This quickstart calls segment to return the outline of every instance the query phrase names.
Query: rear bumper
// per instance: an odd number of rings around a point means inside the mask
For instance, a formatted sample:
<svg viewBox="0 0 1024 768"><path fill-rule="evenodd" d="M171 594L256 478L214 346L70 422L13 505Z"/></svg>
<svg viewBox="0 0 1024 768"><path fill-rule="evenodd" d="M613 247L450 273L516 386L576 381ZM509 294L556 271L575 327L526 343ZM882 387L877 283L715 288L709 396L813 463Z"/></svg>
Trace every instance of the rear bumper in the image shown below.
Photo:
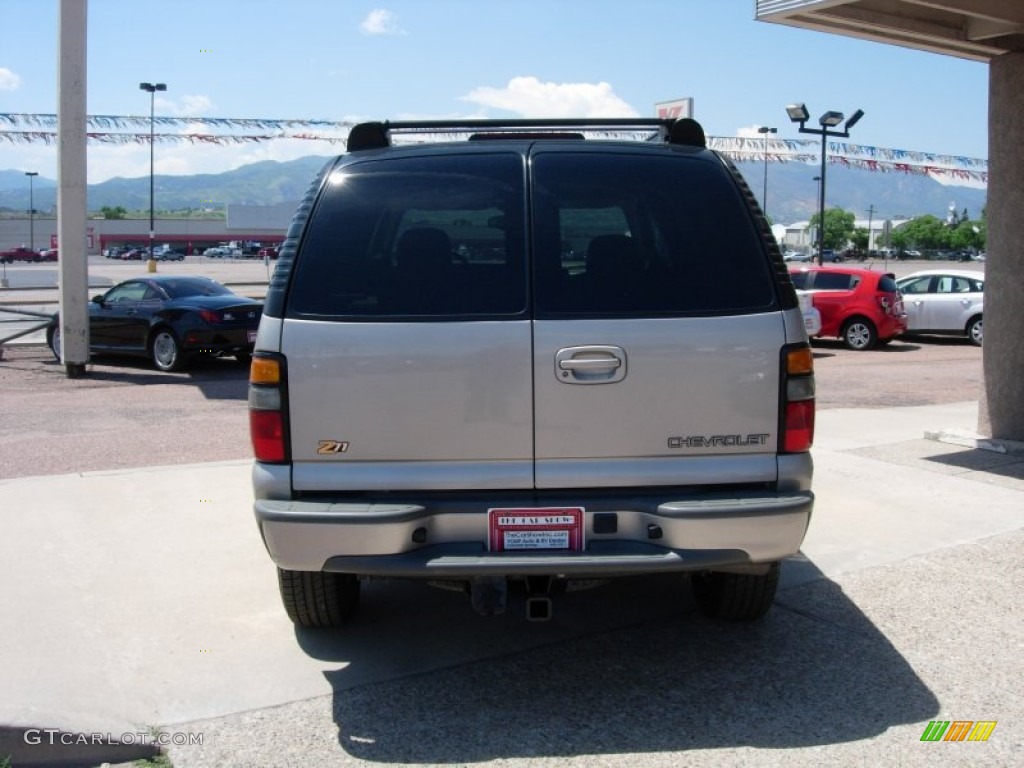
<svg viewBox="0 0 1024 768"><path fill-rule="evenodd" d="M256 329L235 328L214 330L200 329L189 330L184 333L183 348L189 354L197 353L218 354L241 352L252 353L254 346L254 340L250 340L249 334L254 333Z"/></svg>
<svg viewBox="0 0 1024 768"><path fill-rule="evenodd" d="M585 505L585 547L576 553L564 550L489 552L486 508L507 506L501 499L473 502L458 500L395 504L304 502L257 500L253 508L267 548L279 568L301 571L329 571L369 575L431 579L495 575L558 575L589 577L725 568L777 561L798 553L811 517L814 498L810 490L787 493L757 493L656 499L604 497Z"/></svg>

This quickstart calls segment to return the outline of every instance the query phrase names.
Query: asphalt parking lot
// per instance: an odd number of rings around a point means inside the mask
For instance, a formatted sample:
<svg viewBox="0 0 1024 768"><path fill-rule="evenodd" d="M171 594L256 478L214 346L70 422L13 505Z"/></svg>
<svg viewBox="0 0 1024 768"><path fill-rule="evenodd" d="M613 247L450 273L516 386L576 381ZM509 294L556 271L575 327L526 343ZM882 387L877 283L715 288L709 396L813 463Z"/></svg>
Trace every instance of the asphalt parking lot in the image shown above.
<svg viewBox="0 0 1024 768"><path fill-rule="evenodd" d="M295 631L280 609L274 574L252 520L244 369L218 360L181 374L158 374L143 364L92 363L87 377L71 381L41 346L10 349L0 364L0 522L0 558L6 565L0 608L9 630L0 634L0 756L14 754L16 766L71 758L90 765L147 754L138 747L85 751L25 743L27 727L85 734L167 733L174 766L339 765L651 766L792 765L1018 765L1024 762L1024 699L1016 682L1024 673L1024 620L1018 602L1024 582L1024 455L980 450L973 438L982 351L958 340L909 339L872 352L852 352L830 341L814 345L820 407L815 449L817 505L802 556L787 564L777 604L763 623L742 626L715 624L694 613L683 577L630 579L562 597L549 623L526 622L517 601L503 617L476 617L464 595L406 583L369 584L357 623L340 634ZM988 742L921 742L923 731L935 721L996 721ZM221 264L221 270L264 267Z"/></svg>

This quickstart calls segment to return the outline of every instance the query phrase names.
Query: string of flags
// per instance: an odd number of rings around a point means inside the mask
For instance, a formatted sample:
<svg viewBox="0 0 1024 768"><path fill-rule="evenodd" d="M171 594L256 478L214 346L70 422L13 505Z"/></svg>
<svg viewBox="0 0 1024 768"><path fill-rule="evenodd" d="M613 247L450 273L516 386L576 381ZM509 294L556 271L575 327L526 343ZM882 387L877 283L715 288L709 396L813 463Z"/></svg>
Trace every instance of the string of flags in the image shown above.
<svg viewBox="0 0 1024 768"><path fill-rule="evenodd" d="M151 124L166 130L151 135L154 142L223 145L255 143L286 139L344 145L353 122L301 119L285 119L153 116ZM937 175L983 183L988 181L988 165L985 159L829 141L827 145L827 163L877 172ZM735 161L784 162L812 163L820 160L820 142L807 139L767 139L754 137L708 137L708 146ZM150 143L151 133L129 130L151 127L149 115L93 115L87 117L87 139L92 143L121 145ZM57 116L53 114L0 113L0 140L12 143L41 143L52 145L57 143ZM200 132L202 126L221 132ZM166 132L173 128L184 129L177 132Z"/></svg>

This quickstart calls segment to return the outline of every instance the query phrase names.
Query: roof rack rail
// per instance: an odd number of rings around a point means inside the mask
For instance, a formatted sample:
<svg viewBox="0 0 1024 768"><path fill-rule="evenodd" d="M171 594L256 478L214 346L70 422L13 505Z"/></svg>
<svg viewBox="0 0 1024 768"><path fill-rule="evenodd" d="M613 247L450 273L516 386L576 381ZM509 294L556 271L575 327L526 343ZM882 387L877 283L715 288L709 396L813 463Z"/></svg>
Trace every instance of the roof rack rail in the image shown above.
<svg viewBox="0 0 1024 768"><path fill-rule="evenodd" d="M360 123L351 128L347 141L347 148L349 152L385 148L393 145L392 135L418 136L424 139L442 136L446 139L465 136L471 140L510 138L585 138L587 133L614 139L625 138L627 134L649 134L644 138L673 144L706 147L706 137L700 124L691 118L671 119L649 118L550 118L542 119L485 120L377 121Z"/></svg>

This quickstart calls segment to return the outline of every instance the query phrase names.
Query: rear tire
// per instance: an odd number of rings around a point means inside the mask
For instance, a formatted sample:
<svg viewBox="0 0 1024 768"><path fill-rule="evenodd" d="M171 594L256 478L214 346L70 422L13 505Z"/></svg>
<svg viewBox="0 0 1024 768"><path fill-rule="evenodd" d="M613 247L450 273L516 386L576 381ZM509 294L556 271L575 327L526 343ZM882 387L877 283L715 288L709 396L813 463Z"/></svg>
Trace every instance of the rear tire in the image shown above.
<svg viewBox="0 0 1024 768"><path fill-rule="evenodd" d="M857 351L868 350L875 346L878 336L876 328L871 321L861 317L854 317L846 321L841 330L841 338L847 348Z"/></svg>
<svg viewBox="0 0 1024 768"><path fill-rule="evenodd" d="M728 621L752 621L763 617L773 604L780 573L780 562L770 563L768 572L760 575L719 572L715 571L696 573L691 576L692 589L699 611L709 618Z"/></svg>
<svg viewBox="0 0 1024 768"><path fill-rule="evenodd" d="M324 572L291 571L278 568L278 578L281 597L287 615L295 625L306 628L332 628L342 626L348 622L357 607L360 593L360 583L356 575Z"/></svg>
<svg viewBox="0 0 1024 768"><path fill-rule="evenodd" d="M184 358L178 340L169 327L161 327L155 331L150 342L151 359L156 368L165 372L179 371L183 367Z"/></svg>
<svg viewBox="0 0 1024 768"><path fill-rule="evenodd" d="M62 361L61 354L61 335L60 326L58 325L53 328L48 340L48 344L58 363Z"/></svg>
<svg viewBox="0 0 1024 768"><path fill-rule="evenodd" d="M971 319L966 328L966 334L971 343L977 346L983 346L983 317L979 316Z"/></svg>

